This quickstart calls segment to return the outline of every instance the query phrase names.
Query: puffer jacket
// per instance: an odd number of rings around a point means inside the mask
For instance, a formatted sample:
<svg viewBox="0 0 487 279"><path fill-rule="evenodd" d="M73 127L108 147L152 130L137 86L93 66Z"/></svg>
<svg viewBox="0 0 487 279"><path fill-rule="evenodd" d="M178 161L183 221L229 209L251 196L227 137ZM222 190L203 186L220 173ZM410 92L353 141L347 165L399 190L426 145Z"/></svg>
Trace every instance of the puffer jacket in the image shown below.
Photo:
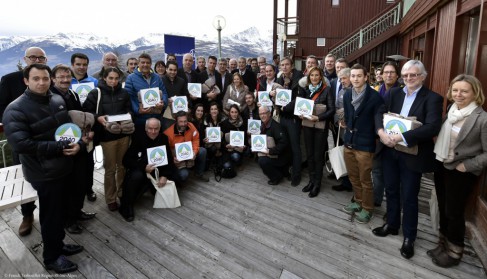
<svg viewBox="0 0 487 279"><path fill-rule="evenodd" d="M136 68L133 73L128 76L125 84L125 88L129 94L131 102L132 110L134 112L135 124L138 125L145 125L145 121L149 118L153 117L159 119L161 118L161 114L139 114L139 93L141 89L158 88L162 91L162 101L164 102L164 106L161 112L164 112L167 106L168 102L168 95L165 87L160 77L151 71L150 78L147 80L144 78L141 72Z"/></svg>
<svg viewBox="0 0 487 279"><path fill-rule="evenodd" d="M101 96L98 111L97 113L98 93L98 89L91 90L86 100L83 104L83 110L92 113L95 118L95 135L99 141L104 142L116 140L128 136L125 134L113 134L102 127L98 121L98 116L109 115L115 115L131 113L130 104L130 98L126 90L122 88L120 83L115 87L108 86L104 80L100 80L98 88L101 90Z"/></svg>
<svg viewBox="0 0 487 279"><path fill-rule="evenodd" d="M72 172L73 164L73 157L63 155L62 152L64 146L63 142L59 142L55 141L55 132L57 128L63 124L71 122L65 104L61 96L54 94L49 91L45 96L32 93L28 88L21 96L14 101L6 108L3 119L5 134L9 143L15 152L19 154L20 159L24 175L27 181L31 183L54 180L67 176Z"/></svg>

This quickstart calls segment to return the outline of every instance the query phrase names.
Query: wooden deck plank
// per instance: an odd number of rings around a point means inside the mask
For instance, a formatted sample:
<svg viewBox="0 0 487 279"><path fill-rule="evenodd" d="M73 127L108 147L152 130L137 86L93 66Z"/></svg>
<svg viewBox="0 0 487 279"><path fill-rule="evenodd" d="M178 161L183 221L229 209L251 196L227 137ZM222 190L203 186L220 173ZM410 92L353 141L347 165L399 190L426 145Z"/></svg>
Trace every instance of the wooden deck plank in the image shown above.
<svg viewBox="0 0 487 279"><path fill-rule="evenodd" d="M322 191L318 197L310 199L300 190L308 180L307 171L303 172L301 186L292 188L287 180L276 186L270 186L265 183L266 179L257 164L251 160L246 159L245 165L235 179L223 179L220 184L212 178L208 184L191 180L179 191L182 207L174 209L152 209L152 195L147 193L136 203L136 217L133 223L126 223L118 212L110 212L106 207L103 194L103 168L94 172L94 188L98 195L97 202L85 202L85 210L99 212L94 220L83 222L84 232L80 235L67 235L66 242L84 244L85 252L69 257L79 265L79 271L72 275L89 278L282 278L290 279L313 278L487 278L485 271L468 242L461 264L449 270L434 266L425 251L434 247L437 237L432 230L426 206L432 188L431 175L423 176L419 198L422 212L419 216L418 235L415 248L416 254L410 261L400 257L399 248L402 242L402 235L378 238L370 232L373 227L381 225L386 203L374 211L375 216L369 224L357 224L340 209L351 200L351 193L331 191L330 186L336 184L334 180L324 179ZM22 218L18 208L0 211L0 234L4 232L1 228L2 223L31 256L35 265L46 275L53 274L43 269L41 253L42 249L30 249L40 241L39 225L36 212L35 230L31 236L19 238L17 230ZM9 261L4 270L21 272L0 245L0 261ZM16 179L21 177L18 171L12 176Z"/></svg>

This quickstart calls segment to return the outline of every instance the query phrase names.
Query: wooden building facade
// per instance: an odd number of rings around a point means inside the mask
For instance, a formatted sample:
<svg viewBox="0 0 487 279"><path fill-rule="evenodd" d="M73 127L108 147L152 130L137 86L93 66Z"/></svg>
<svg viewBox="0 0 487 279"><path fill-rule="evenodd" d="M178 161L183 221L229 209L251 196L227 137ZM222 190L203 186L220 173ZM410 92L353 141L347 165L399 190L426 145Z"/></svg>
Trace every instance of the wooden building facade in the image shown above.
<svg viewBox="0 0 487 279"><path fill-rule="evenodd" d="M487 0L438 0L368 1L366 6L363 1L303 0L298 1L297 13L300 28L295 40L294 58L298 61L310 54L321 56L330 52L340 54L352 64L358 62L372 70L375 65L387 60L387 56L397 54L422 61L425 65L428 75L425 85L441 95L446 96L450 81L458 74L465 73L475 75L482 83L484 92L487 96L487 23ZM472 196L466 215L468 222L468 236L484 265L487 266L487 176L484 171ZM395 8L400 17L394 26L388 26L375 37L370 39L367 43L363 43L362 30L366 30L371 23L378 20L381 15ZM360 46L342 47L345 43L358 34L360 32ZM317 37L327 37L326 47L316 47ZM339 7L331 7L335 2L339 2ZM446 111L447 101L445 97L444 107ZM487 109L486 103L483 109Z"/></svg>

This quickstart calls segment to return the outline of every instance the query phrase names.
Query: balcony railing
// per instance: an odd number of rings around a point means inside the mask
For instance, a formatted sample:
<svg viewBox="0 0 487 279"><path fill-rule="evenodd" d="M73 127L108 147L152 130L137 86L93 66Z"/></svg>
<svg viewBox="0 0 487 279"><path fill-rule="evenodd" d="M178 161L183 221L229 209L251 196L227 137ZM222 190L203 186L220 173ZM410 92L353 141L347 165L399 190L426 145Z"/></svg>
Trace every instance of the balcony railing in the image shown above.
<svg viewBox="0 0 487 279"><path fill-rule="evenodd" d="M371 41L376 38L389 29L399 24L401 20L402 16L401 11L401 1L396 6L374 21L368 25L361 28L349 38L340 44L333 48L330 52L334 54L338 57L347 57L348 55L361 48Z"/></svg>

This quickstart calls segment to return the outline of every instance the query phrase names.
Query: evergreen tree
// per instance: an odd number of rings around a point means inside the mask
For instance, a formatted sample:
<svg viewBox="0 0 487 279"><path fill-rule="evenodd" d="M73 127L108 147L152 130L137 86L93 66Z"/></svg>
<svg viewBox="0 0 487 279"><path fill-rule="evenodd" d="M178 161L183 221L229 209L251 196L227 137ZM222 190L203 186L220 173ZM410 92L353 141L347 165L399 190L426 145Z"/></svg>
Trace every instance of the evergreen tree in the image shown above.
<svg viewBox="0 0 487 279"><path fill-rule="evenodd" d="M21 61L19 60L17 64L17 67L19 71L23 70L23 67Z"/></svg>

